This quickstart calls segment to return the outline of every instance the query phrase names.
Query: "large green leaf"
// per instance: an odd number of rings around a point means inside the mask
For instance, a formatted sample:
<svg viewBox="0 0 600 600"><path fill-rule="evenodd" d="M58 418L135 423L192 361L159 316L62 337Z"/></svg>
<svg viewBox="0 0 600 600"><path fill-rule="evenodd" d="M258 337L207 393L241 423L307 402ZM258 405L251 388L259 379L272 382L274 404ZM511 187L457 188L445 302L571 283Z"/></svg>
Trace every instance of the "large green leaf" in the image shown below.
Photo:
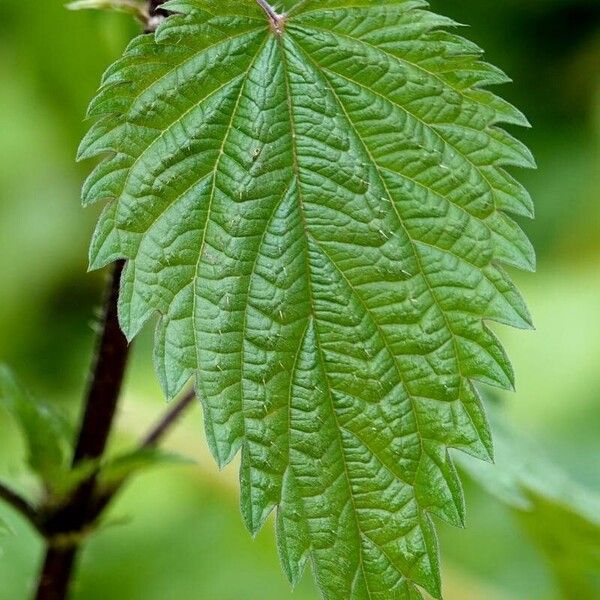
<svg viewBox="0 0 600 600"><path fill-rule="evenodd" d="M421 598L420 587L440 597L438 549L430 514L462 524L464 509L460 483L446 450L454 446L483 459L491 456L490 433L472 380L512 387L513 373L501 346L483 323L488 319L527 328L531 323L522 299L499 264L533 269L535 260L529 241L506 213L532 215L531 199L502 166L534 166L528 150L498 126L499 122L528 125L522 114L482 86L507 81L499 70L481 61L478 47L445 30L455 23L432 13L419 0L307 0L292 8L285 20L269 17L256 0L178 0L165 5L176 12L155 35L136 38L121 59L108 69L89 115L100 117L81 145L80 158L111 152L84 184L84 204L108 199L91 246L91 266L96 269L118 258L129 259L121 286L120 317L124 333L132 339L152 316L160 313L154 362L169 399L193 376L204 407L208 440L219 465L226 465L241 448L242 512L250 531L257 532L275 506L279 550L290 581L297 582L309 557L324 597L344 599Z"/></svg>

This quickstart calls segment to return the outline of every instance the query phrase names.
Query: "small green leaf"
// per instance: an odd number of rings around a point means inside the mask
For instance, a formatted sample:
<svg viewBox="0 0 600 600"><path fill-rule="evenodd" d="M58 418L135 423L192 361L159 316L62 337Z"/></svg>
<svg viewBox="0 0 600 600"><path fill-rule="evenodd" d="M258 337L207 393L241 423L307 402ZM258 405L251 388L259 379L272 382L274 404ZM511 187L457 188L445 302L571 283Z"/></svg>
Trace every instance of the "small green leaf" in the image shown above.
<svg viewBox="0 0 600 600"><path fill-rule="evenodd" d="M53 496L55 503L60 503L61 499L66 500L72 492L86 480L93 476L98 471L100 463L100 459L85 459L76 465L72 466L65 465L64 469L57 472L55 477L50 480L48 484Z"/></svg>
<svg viewBox="0 0 600 600"><path fill-rule="evenodd" d="M21 428L27 446L27 461L32 470L48 483L59 480L64 473L69 449L68 429L64 420L49 406L32 398L29 394L18 382L7 366L0 364L0 406L4 407L13 417Z"/></svg>
<svg viewBox="0 0 600 600"><path fill-rule="evenodd" d="M494 428L496 464L492 465L473 460L465 455L457 457L462 468L478 484L513 510L524 530L539 548L551 566L566 600L600 598L600 496L583 488L573 481L558 468L546 460L537 450L506 427L499 424Z"/></svg>
<svg viewBox="0 0 600 600"><path fill-rule="evenodd" d="M165 465L176 465L193 464L193 461L180 455L164 451L157 448L150 448L146 449L140 449L114 457L102 465L99 472L99 484L101 488L110 488L122 482L131 476L145 470Z"/></svg>

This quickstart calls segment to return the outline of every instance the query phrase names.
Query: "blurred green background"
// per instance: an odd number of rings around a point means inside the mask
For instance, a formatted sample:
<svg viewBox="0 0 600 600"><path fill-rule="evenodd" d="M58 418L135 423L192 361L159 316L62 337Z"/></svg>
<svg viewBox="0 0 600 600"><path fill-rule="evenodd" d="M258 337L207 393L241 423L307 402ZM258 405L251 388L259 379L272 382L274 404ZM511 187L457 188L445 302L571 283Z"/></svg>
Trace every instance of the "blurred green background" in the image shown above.
<svg viewBox="0 0 600 600"><path fill-rule="evenodd" d="M517 370L517 393L499 397L508 420L579 482L600 491L600 4L599 0L435 0L432 7L472 27L465 33L487 50L487 59L505 69L516 82L501 92L526 112L535 128L518 133L538 157L539 171L519 174L537 200L537 221L523 223L539 253L539 274L515 274L534 315L537 332L499 331ZM75 149L87 126L82 116L103 72L137 29L124 15L69 13L58 0L1 0L0 19L0 361L10 364L36 395L52 401L75 420L93 343L93 325L104 275L86 273L87 244L97 212L79 208L79 188L91 165L74 164ZM219 474L204 444L200 410L195 408L165 444L195 459L196 465L164 468L138 477L115 504L105 525L86 548L74 593L75 600L181 600L210 598L217 600L317 600L310 573L292 594L279 567L271 526L252 541L239 516L236 465ZM468 526L466 532L440 526L447 600L554 600L558 593L549 569L505 507L467 482ZM151 367L151 330L136 343L113 447L126 447L163 411L163 401ZM41 549L32 531L5 507L0 505L0 514L8 520L14 533L0 539L0 600L24 600L33 586ZM23 443L10 417L0 412L0 475L26 493L33 485L23 465Z"/></svg>

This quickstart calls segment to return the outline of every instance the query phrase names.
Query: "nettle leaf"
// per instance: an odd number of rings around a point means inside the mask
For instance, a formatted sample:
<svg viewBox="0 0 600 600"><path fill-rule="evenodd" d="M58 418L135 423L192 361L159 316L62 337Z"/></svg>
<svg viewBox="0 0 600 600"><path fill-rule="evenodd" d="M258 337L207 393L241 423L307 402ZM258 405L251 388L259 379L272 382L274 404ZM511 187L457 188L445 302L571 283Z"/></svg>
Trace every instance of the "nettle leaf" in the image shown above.
<svg viewBox="0 0 600 600"><path fill-rule="evenodd" d="M512 510L526 533L538 547L552 569L565 599L600 597L600 496L580 486L506 425L494 419L495 448L495 465L490 465L459 454L459 465L474 481Z"/></svg>
<svg viewBox="0 0 600 600"><path fill-rule="evenodd" d="M128 260L121 287L119 318L130 340L158 312L155 363L167 397L173 398L193 376L204 408L208 441L220 466L226 465L241 450L241 509L250 531L256 534L275 507L279 551L290 581L297 582L309 557L324 597L344 599L422 598L419 588L440 597L439 558L431 514L461 525L465 510L459 480L447 453L450 446L488 460L492 452L489 430L473 380L511 388L514 375L503 349L483 321L530 327L528 311L501 264L534 269L532 245L507 214L532 215L531 197L504 169L505 165L534 166L530 151L499 127L500 123L527 125L524 115L483 87L508 80L499 70L481 61L480 49L447 30L456 24L426 10L426 2L407 0L309 0L292 6L284 19L256 0L178 0L164 5L176 13L152 36L139 36L108 71L88 113L99 118L82 143L80 159L110 152L84 185L84 204L108 199L91 244L91 267L97 269L121 257Z"/></svg>

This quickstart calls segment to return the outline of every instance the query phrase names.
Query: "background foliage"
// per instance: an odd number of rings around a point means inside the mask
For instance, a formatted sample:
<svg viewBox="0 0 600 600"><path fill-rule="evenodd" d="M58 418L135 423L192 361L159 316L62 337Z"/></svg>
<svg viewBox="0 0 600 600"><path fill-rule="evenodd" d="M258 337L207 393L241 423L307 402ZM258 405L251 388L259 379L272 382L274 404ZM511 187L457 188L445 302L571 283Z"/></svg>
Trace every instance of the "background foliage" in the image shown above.
<svg viewBox="0 0 600 600"><path fill-rule="evenodd" d="M473 26L467 35L486 49L489 60L506 70L516 82L501 93L526 112L535 129L518 133L535 153L540 170L520 174L537 201L537 221L523 223L539 251L539 272L536 276L516 274L537 324L537 333L499 331L517 368L517 394L495 398L509 421L582 484L600 490L598 427L600 423L600 238L600 68L600 8L596 0L436 0L432 8ZM73 164L77 143L87 127L82 117L103 69L117 56L136 28L125 16L66 12L59 0L3 0L0 31L0 360L11 364L36 395L56 403L67 416L74 417L91 349L94 313L103 277L86 274L87 241L96 215L79 207L79 186L90 166ZM198 409L169 441L169 447L195 458L199 465L171 467L140 476L112 510L111 519L86 550L75 598L89 600L109 596L118 600L175 600L197 598L267 600L293 597L278 566L271 531L264 531L254 543L244 529L237 506L236 464L219 475L205 448ZM467 481L468 529L463 531L442 527L441 543L445 558L447 599L554 600L560 591L549 571L550 555L535 552L551 543L544 528L530 522L533 538L524 538L517 524L527 518L472 487ZM148 331L137 344L114 446L119 447L136 435L163 407L151 364L151 337ZM0 512L15 534L0 538L0 600L25 599L41 549L30 531L3 506ZM8 414L0 413L0 473L25 492L34 485L24 470L27 450ZM300 600L317 599L309 575L293 596ZM562 518L555 509L532 498L549 525ZM562 582L567 581L575 560L561 561Z"/></svg>

